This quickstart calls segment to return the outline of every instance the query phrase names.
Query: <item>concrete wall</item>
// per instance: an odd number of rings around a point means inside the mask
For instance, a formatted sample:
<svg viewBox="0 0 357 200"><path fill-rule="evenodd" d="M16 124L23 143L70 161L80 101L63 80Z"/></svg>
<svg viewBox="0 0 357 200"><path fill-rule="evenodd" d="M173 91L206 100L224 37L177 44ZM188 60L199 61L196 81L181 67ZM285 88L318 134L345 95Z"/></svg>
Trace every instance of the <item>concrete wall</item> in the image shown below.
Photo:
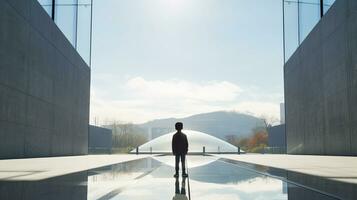
<svg viewBox="0 0 357 200"><path fill-rule="evenodd" d="M89 153L111 153L112 145L112 130L100 127L90 125L89 128Z"/></svg>
<svg viewBox="0 0 357 200"><path fill-rule="evenodd" d="M285 65L285 87L286 121L287 141L288 153L295 154L349 155L357 155L357 37L357 0L337 0L335 3L292 56Z"/></svg>
<svg viewBox="0 0 357 200"><path fill-rule="evenodd" d="M273 147L286 148L286 144L285 129L285 124L281 124L283 125L279 125L271 127L268 128L268 145L269 147Z"/></svg>
<svg viewBox="0 0 357 200"><path fill-rule="evenodd" d="M0 139L0 158L14 158L48 156L87 154L88 144L89 100L90 69L58 28L53 22L36 0L0 0Z"/></svg>

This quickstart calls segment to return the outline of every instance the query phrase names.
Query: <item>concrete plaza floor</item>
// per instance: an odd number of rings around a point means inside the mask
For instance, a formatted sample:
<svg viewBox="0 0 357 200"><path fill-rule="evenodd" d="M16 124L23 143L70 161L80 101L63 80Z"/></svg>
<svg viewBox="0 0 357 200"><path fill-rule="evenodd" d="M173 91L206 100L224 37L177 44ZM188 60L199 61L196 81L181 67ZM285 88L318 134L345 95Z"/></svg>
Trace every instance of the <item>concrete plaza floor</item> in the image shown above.
<svg viewBox="0 0 357 200"><path fill-rule="evenodd" d="M134 160L153 156L151 155L142 155L124 154L122 155L91 155L77 156L55 157L33 158L0 160L0 181L36 181L64 175L87 170L110 165Z"/></svg>
<svg viewBox="0 0 357 200"><path fill-rule="evenodd" d="M267 154L247 154L239 155L219 154L215 154L214 156L251 164L259 165L276 168L308 175L316 176L321 177L328 179L349 183L357 184L357 157L339 156L323 156L301 155L289 155Z"/></svg>
<svg viewBox="0 0 357 200"><path fill-rule="evenodd" d="M20 176L23 180L25 176L28 181L14 181L15 176L9 181L0 181L0 199L35 199L46 199L93 200L100 199L131 200L182 199L209 200L218 199L222 200L239 199L243 200L260 199L272 199L276 200L299 199L320 200L334 200L339 199L320 192L296 185L274 177L264 175L212 156L192 155L187 157L188 170L189 178L180 177L174 179L174 155L148 157L143 159L136 159L142 156L130 155L120 155L118 156L90 156L76 157L77 161L63 157L54 159L58 166L51 163L51 167L43 166L44 161L38 162L34 169L41 168L53 172L67 173L75 170L73 166L82 165L81 169L96 167L103 164L109 164L108 160L116 159L121 163L87 170L37 181L30 181L31 175ZM72 163L65 167L63 163ZM123 159L132 161L121 162ZM32 161L37 159L28 159Z"/></svg>
<svg viewBox="0 0 357 200"><path fill-rule="evenodd" d="M219 154L214 156L224 159L234 163L246 165L249 168L262 173L279 177L283 180L317 191L319 191L339 199L357 199L357 157L335 156L323 156L301 155L279 155L265 154L225 155Z"/></svg>
<svg viewBox="0 0 357 200"><path fill-rule="evenodd" d="M325 156L250 154L239 155L235 154L216 154L212 156L188 156L191 177L200 181L204 180L215 183L220 183L227 178L224 185L239 182L248 174L255 175L251 177L272 177L274 181L280 180L278 188L283 189L283 182L288 184L288 196L295 197L310 196L322 194L338 199L357 199L357 157ZM96 185L103 178L112 178L117 176L120 178L99 185L99 190L103 187L109 187L111 183L115 184L126 184L125 178L132 168L134 175L138 173L136 170L141 166L127 161L134 161L145 165L148 170L137 177L144 177L148 174L156 175L149 181L143 179L142 184L153 183L163 177L167 179L166 183L171 185L174 158L170 156L158 156L146 154L142 155L125 154L121 155L95 155L20 159L0 160L0 181L6 194L16 194L13 189L20 185L28 192L33 186L41 190L47 185L55 184L51 189L55 189L64 182L80 179L78 186L83 186L82 182L90 182L90 177L94 177L92 185ZM203 192L202 183L199 184L193 181L194 195L200 196L197 192ZM112 173L107 177L105 170L119 170L118 173ZM261 187L255 184L250 184L252 188ZM102 172L105 167L103 176L96 176ZM139 179L135 177L132 181L136 183ZM112 166L122 163L122 167ZM286 193L276 192L274 194L280 195ZM238 180L230 180L235 176ZM92 194L94 190L90 190L88 194ZM76 190L69 189L69 191L78 191ZM86 199L85 192L83 199ZM237 188L242 189L242 185ZM221 187L211 188L217 189Z"/></svg>
<svg viewBox="0 0 357 200"><path fill-rule="evenodd" d="M40 180L67 174L110 165L129 161L153 156L155 155L142 155L124 154L122 155L91 155L79 156L57 157L34 158L18 159L0 160L0 180L12 181L29 180ZM266 166L309 175L316 176L343 182L357 184L357 157L331 156L290 155L256 154L244 154L240 155L232 154L214 154L213 156L251 164Z"/></svg>

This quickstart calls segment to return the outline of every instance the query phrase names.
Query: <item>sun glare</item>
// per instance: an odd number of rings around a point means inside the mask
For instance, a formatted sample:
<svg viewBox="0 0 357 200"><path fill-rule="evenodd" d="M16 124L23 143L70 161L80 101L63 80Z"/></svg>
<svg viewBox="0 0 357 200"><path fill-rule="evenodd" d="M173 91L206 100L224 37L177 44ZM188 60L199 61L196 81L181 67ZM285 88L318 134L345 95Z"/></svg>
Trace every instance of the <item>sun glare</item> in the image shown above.
<svg viewBox="0 0 357 200"><path fill-rule="evenodd" d="M162 2L166 8L167 9L172 12L177 12L183 9L183 7L187 4L187 0L162 0Z"/></svg>

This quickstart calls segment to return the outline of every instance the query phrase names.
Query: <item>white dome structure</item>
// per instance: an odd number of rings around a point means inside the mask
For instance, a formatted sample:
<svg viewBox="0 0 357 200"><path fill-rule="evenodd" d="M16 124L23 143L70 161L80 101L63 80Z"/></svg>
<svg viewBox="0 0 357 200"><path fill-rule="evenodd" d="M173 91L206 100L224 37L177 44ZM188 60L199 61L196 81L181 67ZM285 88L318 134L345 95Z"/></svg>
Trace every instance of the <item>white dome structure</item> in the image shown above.
<svg viewBox="0 0 357 200"><path fill-rule="evenodd" d="M189 149L188 153L203 153L203 146L205 149L205 153L238 153L238 147L237 147L217 138L202 132L190 130L183 130L182 132L187 135L189 145ZM172 138L175 132L169 133L154 139L138 147L139 153L172 153L172 145L171 147ZM136 150L135 149L130 152L135 154Z"/></svg>

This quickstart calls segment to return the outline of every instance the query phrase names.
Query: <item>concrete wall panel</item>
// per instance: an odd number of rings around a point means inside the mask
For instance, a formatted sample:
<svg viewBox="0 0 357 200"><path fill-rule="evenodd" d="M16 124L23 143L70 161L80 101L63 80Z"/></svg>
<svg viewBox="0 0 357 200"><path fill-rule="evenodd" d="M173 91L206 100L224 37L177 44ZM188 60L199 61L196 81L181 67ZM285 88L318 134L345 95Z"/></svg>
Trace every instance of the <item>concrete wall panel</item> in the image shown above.
<svg viewBox="0 0 357 200"><path fill-rule="evenodd" d="M96 153L111 153L112 143L112 130L100 127L90 125L89 128L89 153L95 154Z"/></svg>
<svg viewBox="0 0 357 200"><path fill-rule="evenodd" d="M356 147L356 131L354 125L357 121L357 86L357 66L356 62L357 58L357 41L356 37L357 33L357 19L354 7L355 1L351 0L337 0L328 12L312 31L295 53L285 65L285 92L286 114L286 124L288 153L297 154L350 155L357 155Z"/></svg>
<svg viewBox="0 0 357 200"><path fill-rule="evenodd" d="M88 150L89 93L90 77L90 69L36 0L0 0L0 133L1 137L0 144L0 158L13 158L47 156L74 155L87 154Z"/></svg>
<svg viewBox="0 0 357 200"><path fill-rule="evenodd" d="M353 122L353 124L351 126L351 131L350 129L351 135L351 150L353 155L357 155L357 122Z"/></svg>
<svg viewBox="0 0 357 200"><path fill-rule="evenodd" d="M322 30L321 34L323 43L326 39L327 41L330 36L346 19L348 15L348 10L350 2L355 0L336 0L335 2L321 20L318 26L321 26L321 30Z"/></svg>
<svg viewBox="0 0 357 200"><path fill-rule="evenodd" d="M28 44L29 32L29 26L23 18L9 5L4 2L0 3L0 17L1 21L0 26L0 30L8 30L6 31L0 31L0 42L1 46L0 51L0 83L13 87L22 91L26 91L27 83L26 70L27 72L27 63L26 56Z"/></svg>
<svg viewBox="0 0 357 200"><path fill-rule="evenodd" d="M32 128L34 127L28 127L26 128L25 139L25 157L38 157L51 155L51 144L52 130L48 129Z"/></svg>
<svg viewBox="0 0 357 200"><path fill-rule="evenodd" d="M0 85L0 115L0 120L19 123L24 124L26 123L26 95L16 90Z"/></svg>
<svg viewBox="0 0 357 200"><path fill-rule="evenodd" d="M23 157L25 152L25 139L24 141L25 136L26 128L24 125L6 121L0 121L0 128L1 126L0 136L1 140L0 141L0 151L2 155L2 157Z"/></svg>
<svg viewBox="0 0 357 200"><path fill-rule="evenodd" d="M352 66L348 69L349 85L349 96L350 94L349 101L350 116L351 130L351 149L354 155L357 155L357 99L357 36L356 38L357 32L357 2L352 0L351 4L353 4L350 9L352 10L348 23L348 37L351 38L348 44L349 49L350 49L349 53L350 61L350 66Z"/></svg>
<svg viewBox="0 0 357 200"><path fill-rule="evenodd" d="M28 17L30 12L29 7L31 1L17 0L10 0L12 1L8 1L9 5L13 7L13 9L22 15L26 18Z"/></svg>

